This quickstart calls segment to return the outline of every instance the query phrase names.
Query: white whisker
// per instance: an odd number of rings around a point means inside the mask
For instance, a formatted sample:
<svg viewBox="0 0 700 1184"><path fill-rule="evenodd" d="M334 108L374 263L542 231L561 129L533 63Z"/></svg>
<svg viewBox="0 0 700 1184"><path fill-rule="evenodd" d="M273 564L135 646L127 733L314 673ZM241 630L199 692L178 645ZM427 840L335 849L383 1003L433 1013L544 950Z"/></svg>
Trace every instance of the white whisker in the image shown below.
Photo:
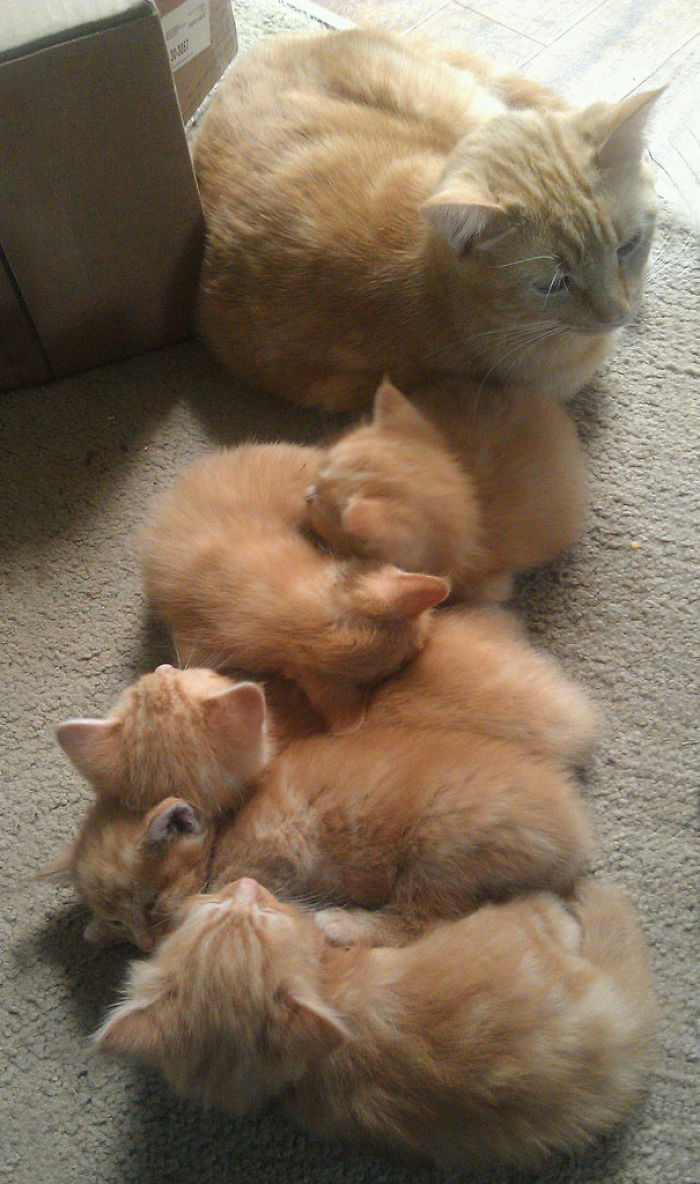
<svg viewBox="0 0 700 1184"><path fill-rule="evenodd" d="M496 265L497 269L507 268L534 261L545 260L552 261L556 263L558 262L556 257L549 255L539 255L520 259L504 264Z"/></svg>

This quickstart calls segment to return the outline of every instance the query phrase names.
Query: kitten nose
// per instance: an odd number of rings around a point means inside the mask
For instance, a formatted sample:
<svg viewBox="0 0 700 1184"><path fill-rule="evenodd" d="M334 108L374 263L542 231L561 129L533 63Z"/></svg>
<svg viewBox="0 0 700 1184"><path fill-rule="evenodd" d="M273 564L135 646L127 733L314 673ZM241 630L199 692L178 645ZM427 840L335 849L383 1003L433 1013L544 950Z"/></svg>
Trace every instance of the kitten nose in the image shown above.
<svg viewBox="0 0 700 1184"><path fill-rule="evenodd" d="M160 665L156 669L156 673L161 673L171 671L175 668L170 664L165 663Z"/></svg>
<svg viewBox="0 0 700 1184"><path fill-rule="evenodd" d="M316 489L315 485L311 485L306 488L305 494L305 500L307 504L313 501L316 495Z"/></svg>
<svg viewBox="0 0 700 1184"><path fill-rule="evenodd" d="M256 880L249 877L243 877L234 882L231 886L232 890L230 895L235 899L244 903L252 903L258 899L259 893L259 886Z"/></svg>

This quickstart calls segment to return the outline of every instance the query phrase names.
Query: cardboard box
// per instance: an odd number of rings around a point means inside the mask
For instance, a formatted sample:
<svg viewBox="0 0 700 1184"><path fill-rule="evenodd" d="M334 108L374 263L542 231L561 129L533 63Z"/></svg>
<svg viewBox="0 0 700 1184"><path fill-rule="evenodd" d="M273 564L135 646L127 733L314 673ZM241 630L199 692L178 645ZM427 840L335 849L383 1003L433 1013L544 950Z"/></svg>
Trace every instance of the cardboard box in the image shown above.
<svg viewBox="0 0 700 1184"><path fill-rule="evenodd" d="M154 348L190 335L192 306L201 255L203 220L159 12L148 0L5 0L0 8L0 109L3 113L0 170L0 389L50 379ZM185 63L198 73L183 74L183 109L200 105L223 58L210 44L215 22L209 24L210 43Z"/></svg>
<svg viewBox="0 0 700 1184"><path fill-rule="evenodd" d="M230 0L155 0L160 16L183 121L187 122L208 95L235 55L237 48L237 36Z"/></svg>

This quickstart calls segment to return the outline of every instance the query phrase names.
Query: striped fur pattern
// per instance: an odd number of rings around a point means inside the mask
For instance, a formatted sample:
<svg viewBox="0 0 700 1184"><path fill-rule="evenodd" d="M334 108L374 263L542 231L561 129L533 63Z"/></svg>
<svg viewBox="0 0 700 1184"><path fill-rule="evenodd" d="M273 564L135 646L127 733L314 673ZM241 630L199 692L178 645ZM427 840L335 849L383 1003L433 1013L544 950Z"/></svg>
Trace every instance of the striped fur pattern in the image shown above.
<svg viewBox="0 0 700 1184"><path fill-rule="evenodd" d="M569 908L545 892L482 908L468 918L437 927L414 944L398 949L336 949L325 942L310 916L279 901L252 879L243 878L214 896L196 897L186 908L183 923L148 962L134 965L123 1000L95 1037L99 1050L156 1067L182 1097L238 1115L276 1098L307 1128L318 1134L361 1142L446 1168L483 1167L494 1164L540 1165L554 1151L571 1152L608 1130L627 1114L643 1088L655 1007L643 941L630 907L611 887L585 882Z"/></svg>
<svg viewBox="0 0 700 1184"><path fill-rule="evenodd" d="M655 216L653 185L643 154L643 127L657 91L573 111L535 82L500 73L467 53L443 53L419 42L357 28L307 37L288 35L268 39L235 61L202 123L195 149L195 166L208 230L197 314L203 339L230 368L263 391L334 410L367 406L387 370L402 389L450 376L472 376L480 384L513 385L563 399L590 381L639 302Z"/></svg>

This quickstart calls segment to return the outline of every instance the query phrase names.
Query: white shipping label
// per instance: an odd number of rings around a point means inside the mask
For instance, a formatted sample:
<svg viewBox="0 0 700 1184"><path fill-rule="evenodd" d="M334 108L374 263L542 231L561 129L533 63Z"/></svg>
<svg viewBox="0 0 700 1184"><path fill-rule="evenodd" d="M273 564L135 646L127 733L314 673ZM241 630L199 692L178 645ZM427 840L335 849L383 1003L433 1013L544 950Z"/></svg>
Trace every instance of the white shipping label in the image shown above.
<svg viewBox="0 0 700 1184"><path fill-rule="evenodd" d="M170 63L173 73L208 47L211 42L208 0L185 0L170 13L162 18L162 26L168 50Z"/></svg>

